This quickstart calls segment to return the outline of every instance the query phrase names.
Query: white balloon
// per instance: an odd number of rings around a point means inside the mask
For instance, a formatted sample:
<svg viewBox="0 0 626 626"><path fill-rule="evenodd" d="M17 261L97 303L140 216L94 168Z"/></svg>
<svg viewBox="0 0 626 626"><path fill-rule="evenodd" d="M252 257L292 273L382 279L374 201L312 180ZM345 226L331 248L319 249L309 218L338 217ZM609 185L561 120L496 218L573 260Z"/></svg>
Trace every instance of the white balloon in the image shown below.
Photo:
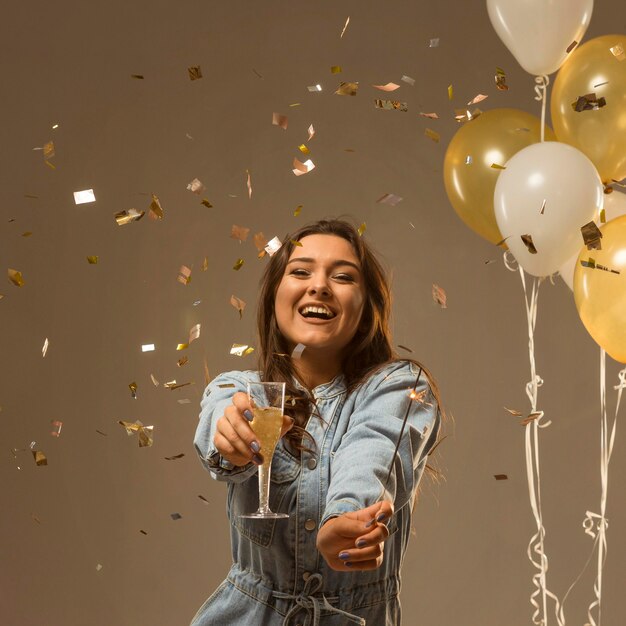
<svg viewBox="0 0 626 626"><path fill-rule="evenodd" d="M604 194L605 223L611 220L626 214L626 193L614 192L610 194ZM566 261L559 269L560 276L570 289L573 291L573 284L575 267L578 256L583 246ZM593 256L593 251L589 251L589 256Z"/></svg>
<svg viewBox="0 0 626 626"><path fill-rule="evenodd" d="M593 8L593 0L487 0L488 15L497 34L525 71L535 76L554 73L562 64L568 55L567 49L574 42L580 42L589 24Z"/></svg>
<svg viewBox="0 0 626 626"><path fill-rule="evenodd" d="M514 257L527 272L536 276L547 276L557 271L567 259L580 249L583 241L580 228L585 224L597 218L603 206L603 185L595 167L583 153L569 145L558 142L543 142L526 147L514 155L506 164L506 169L500 173L495 189L494 198L495 217L500 231ZM522 239L522 235L530 235L537 253L530 253Z"/></svg>

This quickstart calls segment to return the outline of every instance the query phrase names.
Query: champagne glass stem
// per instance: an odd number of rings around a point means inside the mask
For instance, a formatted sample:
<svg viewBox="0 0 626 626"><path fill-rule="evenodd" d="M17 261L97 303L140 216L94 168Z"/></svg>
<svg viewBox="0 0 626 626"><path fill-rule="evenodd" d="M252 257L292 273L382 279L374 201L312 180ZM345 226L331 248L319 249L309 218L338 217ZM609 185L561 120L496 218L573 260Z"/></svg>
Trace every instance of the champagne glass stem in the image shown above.
<svg viewBox="0 0 626 626"><path fill-rule="evenodd" d="M259 493L259 512L264 513L270 512L269 503L270 474L271 470L271 466L267 466L264 462L258 469Z"/></svg>

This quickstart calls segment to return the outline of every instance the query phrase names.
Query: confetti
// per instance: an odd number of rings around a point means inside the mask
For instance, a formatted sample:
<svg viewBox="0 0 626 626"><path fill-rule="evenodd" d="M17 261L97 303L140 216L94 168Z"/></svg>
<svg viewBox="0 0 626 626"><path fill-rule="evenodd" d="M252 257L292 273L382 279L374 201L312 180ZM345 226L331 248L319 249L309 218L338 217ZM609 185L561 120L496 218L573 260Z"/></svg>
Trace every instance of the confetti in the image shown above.
<svg viewBox="0 0 626 626"><path fill-rule="evenodd" d="M31 450L34 459L37 466L47 466L48 464L47 458L46 456L42 451L38 450Z"/></svg>
<svg viewBox="0 0 626 626"><path fill-rule="evenodd" d="M341 82L338 88L335 92L336 95L345 96L356 96L358 88L359 82Z"/></svg>
<svg viewBox="0 0 626 626"><path fill-rule="evenodd" d="M350 16L348 16L346 20L345 24L342 30L340 35L340 39L342 39L344 34L345 33L347 28L350 21Z"/></svg>
<svg viewBox="0 0 626 626"><path fill-rule="evenodd" d="M87 189L85 190L73 192L74 200L76 205L88 203L92 203L96 201L95 195L92 189Z"/></svg>
<svg viewBox="0 0 626 626"><path fill-rule="evenodd" d="M166 461L167 460L176 460L184 457L185 455L185 453L179 453L179 454L169 457L164 457Z"/></svg>
<svg viewBox="0 0 626 626"><path fill-rule="evenodd" d="M178 520L182 518L182 515L178 513L171 513L170 516L172 519L173 520Z"/></svg>
<svg viewBox="0 0 626 626"><path fill-rule="evenodd" d="M606 223L606 212L604 208L603 208L600 213L600 219L601 223Z"/></svg>
<svg viewBox="0 0 626 626"><path fill-rule="evenodd" d="M118 226L122 226L132 222L140 220L144 215L146 211L138 211L132 207L131 209L122 211L115 214L114 216Z"/></svg>
<svg viewBox="0 0 626 626"><path fill-rule="evenodd" d="M259 79L262 79L263 77L256 69L252 68L252 70Z"/></svg>
<svg viewBox="0 0 626 626"><path fill-rule="evenodd" d="M155 350L155 344L144 344L141 346L142 352L156 351Z"/></svg>
<svg viewBox="0 0 626 626"><path fill-rule="evenodd" d="M41 521L35 514L31 513L31 517L36 523L41 524Z"/></svg>
<svg viewBox="0 0 626 626"><path fill-rule="evenodd" d="M204 198L203 198L201 202L201 204L208 208L213 208L213 206L208 199Z"/></svg>
<svg viewBox="0 0 626 626"><path fill-rule="evenodd" d="M401 81L406 83L414 87L416 80L406 75L404 75L401 77Z"/></svg>
<svg viewBox="0 0 626 626"><path fill-rule="evenodd" d="M300 176L304 174L308 173L314 169L315 165L311 159L309 159L303 163L298 160L299 159L294 158L293 164L294 168L292 171L296 176Z"/></svg>
<svg viewBox="0 0 626 626"><path fill-rule="evenodd" d="M103 567L101 564L97 564L96 569L96 571L101 571ZM140 77L143 78L143 77L144 76Z"/></svg>
<svg viewBox="0 0 626 626"><path fill-rule="evenodd" d="M431 38L429 41L429 48L434 48L439 46L439 43L440 39L438 38Z"/></svg>
<svg viewBox="0 0 626 626"><path fill-rule="evenodd" d="M92 256L87 256L86 258L89 264L98 264L98 259L100 258L96 255Z"/></svg>
<svg viewBox="0 0 626 626"><path fill-rule="evenodd" d="M263 233L264 232L257 232L253 237L253 242L258 251L264 251L265 246L267 245L267 241Z"/></svg>
<svg viewBox="0 0 626 626"><path fill-rule="evenodd" d="M162 219L164 216L164 212L158 198L155 194L152 194L152 198L151 203L149 208L150 212L150 216L156 219Z"/></svg>
<svg viewBox="0 0 626 626"><path fill-rule="evenodd" d="M291 103L290 102L289 107L294 107L299 106L302 104L299 102L295 102L297 103Z"/></svg>
<svg viewBox="0 0 626 626"><path fill-rule="evenodd" d="M181 351L186 349L189 347L189 343L178 343L176 349L177 351Z"/></svg>
<svg viewBox="0 0 626 626"><path fill-rule="evenodd" d="M265 252L270 256L272 256L279 250L282 245L282 243L278 237L275 237L266 244L264 248Z"/></svg>
<svg viewBox="0 0 626 626"><path fill-rule="evenodd" d="M200 495L198 495L198 498L207 504L209 504L209 500L207 500L204 496Z"/></svg>
<svg viewBox="0 0 626 626"><path fill-rule="evenodd" d="M419 112L419 115L426 118L433 119L439 119L439 118L438 114L434 112L430 113Z"/></svg>
<svg viewBox="0 0 626 626"><path fill-rule="evenodd" d="M246 241L251 228L248 228L236 225L232 225L231 229L231 233L230 238L236 239L240 241L240 243Z"/></svg>
<svg viewBox="0 0 626 626"><path fill-rule="evenodd" d="M532 239L532 236L528 234L524 235L521 235L521 239L530 254L537 254L537 251Z"/></svg>
<svg viewBox="0 0 626 626"><path fill-rule="evenodd" d="M506 168L507 167L496 163L492 163L490 167L493 169L500 170L505 170Z"/></svg>
<svg viewBox="0 0 626 626"><path fill-rule="evenodd" d="M207 271L208 269L208 257L205 257L203 261L202 267L202 271ZM200 300L196 302L198 303L201 302ZM194 306L196 305L195 303Z"/></svg>
<svg viewBox="0 0 626 626"><path fill-rule="evenodd" d="M298 149L304 154L309 154L310 152L309 148L304 144L302 144L298 146Z"/></svg>
<svg viewBox="0 0 626 626"><path fill-rule="evenodd" d="M308 140L306 141L310 141L313 138L315 134L315 130L313 124L311 124L308 129Z"/></svg>
<svg viewBox="0 0 626 626"><path fill-rule="evenodd" d="M182 265L178 272L177 281L185 285L189 284L191 280L191 270L188 266Z"/></svg>
<svg viewBox="0 0 626 626"><path fill-rule="evenodd" d="M231 295L230 302L231 305L238 311L240 319L242 319L243 312L246 305L244 301L237 297L233 295Z"/></svg>
<svg viewBox="0 0 626 626"><path fill-rule="evenodd" d="M104 436L108 436L107 434L97 429L96 428L96 432L101 435Z"/></svg>
<svg viewBox="0 0 626 626"><path fill-rule="evenodd" d="M190 329L189 334L189 344L190 344L194 341L199 338L201 331L201 324L199 323L197 324L196 324Z"/></svg>
<svg viewBox="0 0 626 626"><path fill-rule="evenodd" d="M522 415L522 413L520 411L506 407L505 405L503 408L512 415L517 417L521 417Z"/></svg>
<svg viewBox="0 0 626 626"><path fill-rule="evenodd" d="M376 108L387 110L398 110L404 112L408 112L408 106L406 102L402 102L398 101L382 99L375 99L374 102Z"/></svg>
<svg viewBox="0 0 626 626"><path fill-rule="evenodd" d="M290 239L290 243L295 246L299 247L303 247L303 244L299 241L298 240Z"/></svg>
<svg viewBox="0 0 626 626"><path fill-rule="evenodd" d="M497 474L493 477L498 481L503 480L507 480L508 478L509 477L505 474Z"/></svg>
<svg viewBox="0 0 626 626"><path fill-rule="evenodd" d="M153 432L154 426L143 426L142 422L138 420L133 423L120 420L117 422L124 427L128 435L131 436L137 432L139 447L149 447L153 445Z"/></svg>
<svg viewBox="0 0 626 626"><path fill-rule="evenodd" d="M377 200L377 203L381 203L390 205L395 206L404 199L396 194L386 193Z"/></svg>
<svg viewBox="0 0 626 626"><path fill-rule="evenodd" d="M52 427L53 429L50 434L55 437L59 437L61 433L63 422L61 421L55 420L51 420Z"/></svg>
<svg viewBox="0 0 626 626"><path fill-rule="evenodd" d="M50 159L54 157L55 155L55 148L54 143L55 142L51 141L43 145L43 156L45 160Z"/></svg>
<svg viewBox="0 0 626 626"><path fill-rule="evenodd" d="M233 343L230 352L231 355L235 355L240 357L245 356L249 354L254 351L254 348L246 344L239 344Z"/></svg>
<svg viewBox="0 0 626 626"><path fill-rule="evenodd" d="M235 388L235 385L231 383L227 383L223 384L219 384L218 387L223 389L224 388Z"/></svg>
<svg viewBox="0 0 626 626"><path fill-rule="evenodd" d="M293 216L298 217L301 213L301 211L303 207L303 205L298 205L294 211Z"/></svg>
<svg viewBox="0 0 626 626"><path fill-rule="evenodd" d="M337 66L331 66L330 70L332 74L337 74L342 72L342 70L341 66L335 65Z"/></svg>
<svg viewBox="0 0 626 626"><path fill-rule="evenodd" d="M433 130L428 128L426 128L424 133L426 137L430 138L432 140L437 143L440 141L440 134Z"/></svg>
<svg viewBox="0 0 626 626"><path fill-rule="evenodd" d="M520 421L521 426L522 425L526 425L537 419L543 415L543 413L541 412L532 412L534 413L530 413L527 417Z"/></svg>
<svg viewBox="0 0 626 626"><path fill-rule="evenodd" d="M403 345L398 344L398 348L402 349L410 353L413 353L413 351L409 348Z"/></svg>
<svg viewBox="0 0 626 626"><path fill-rule="evenodd" d="M144 75L138 74L131 74L131 76L133 79L142 80L144 79Z"/></svg>
<svg viewBox="0 0 626 626"><path fill-rule="evenodd" d="M597 110L607 105L605 97L597 98L595 93L590 93L582 96L579 96L575 102L571 103L572 109L577 112L581 112L587 110Z"/></svg>
<svg viewBox="0 0 626 626"><path fill-rule="evenodd" d="M187 190L199 195L206 190L205 186L199 179L195 178L186 186Z"/></svg>
<svg viewBox="0 0 626 626"><path fill-rule="evenodd" d="M56 166L49 161L47 160L45 160L44 163L49 167L54 170L56 170Z"/></svg>
<svg viewBox="0 0 626 626"><path fill-rule="evenodd" d="M444 309L447 308L447 299L446 292L442 288L437 285L433 283L432 288L432 297L435 303L439 304L443 310Z"/></svg>
<svg viewBox="0 0 626 626"><path fill-rule="evenodd" d="M367 227L365 222L364 222L358 227L357 231L359 236L362 236L364 233Z"/></svg>
<svg viewBox="0 0 626 626"><path fill-rule="evenodd" d="M620 44L616 44L616 45L610 48L611 53L614 55L617 60L622 61L626 59L626 54L625 54L623 46Z"/></svg>
<svg viewBox="0 0 626 626"><path fill-rule="evenodd" d="M189 404L190 402L190 400L188 399L179 399L176 401L180 404Z"/></svg>
<svg viewBox="0 0 626 626"><path fill-rule="evenodd" d="M454 85L450 84L447 89L448 95L448 99L451 100L453 99L453 86Z"/></svg>
<svg viewBox="0 0 626 626"><path fill-rule="evenodd" d="M168 382L164 383L164 387L165 387L170 390L176 390L180 388L194 384L196 383L190 382L182 383L178 384L175 380Z"/></svg>
<svg viewBox="0 0 626 626"><path fill-rule="evenodd" d="M477 94L472 100L467 103L469 107L470 106L476 104L488 98L488 95L481 94Z"/></svg>
<svg viewBox="0 0 626 626"><path fill-rule="evenodd" d="M17 270L12 269L8 269L8 278L12 284L18 287L22 287L25 283L21 272Z"/></svg>
<svg viewBox="0 0 626 626"><path fill-rule="evenodd" d="M233 267L233 270L238 271L240 270L244 263L244 260L240 258L238 259L237 259Z"/></svg>
<svg viewBox="0 0 626 626"><path fill-rule="evenodd" d="M272 124L280 127L286 130L288 125L288 118L286 115L282 115L274 111L272 118Z"/></svg>
<svg viewBox="0 0 626 626"><path fill-rule="evenodd" d="M144 530L140 529L140 531L139 532L144 535L145 535L149 534Z"/></svg>
<svg viewBox="0 0 626 626"><path fill-rule="evenodd" d="M131 396L133 399L137 399L137 392L138 386L136 382L131 382L128 386L131 392Z"/></svg>
<svg viewBox="0 0 626 626"><path fill-rule="evenodd" d="M153 374L150 374L151 382L152 380L153 385L157 387L159 386L159 382L158 381Z"/></svg>
<svg viewBox="0 0 626 626"><path fill-rule="evenodd" d="M573 50L578 44L578 43L575 39L566 49L566 53L568 54L573 51Z"/></svg>
<svg viewBox="0 0 626 626"><path fill-rule="evenodd" d="M540 210L540 214L543 215L545 210L546 204L546 199L543 199L542 206Z"/></svg>
<svg viewBox="0 0 626 626"><path fill-rule="evenodd" d="M48 337L47 339L46 337L42 348L42 358L45 358L49 345Z"/></svg>
<svg viewBox="0 0 626 626"><path fill-rule="evenodd" d="M303 351L307 348L306 347L303 343L298 343L294 349L291 354L291 358L295 360L299 360L302 356Z"/></svg>
<svg viewBox="0 0 626 626"><path fill-rule="evenodd" d="M387 92L396 91L401 86L392 82L388 82L387 84L383 85L372 85L374 88Z"/></svg>
<svg viewBox="0 0 626 626"><path fill-rule="evenodd" d="M506 75L503 69L496 67L495 81L497 89L504 91L510 89L506 83Z"/></svg>
<svg viewBox="0 0 626 626"><path fill-rule="evenodd" d="M197 80L202 78L201 66L190 66L192 67L188 67L188 74L191 81Z"/></svg>
<svg viewBox="0 0 626 626"><path fill-rule="evenodd" d="M581 260L580 262L582 266L587 268L594 269L598 269L616 274L620 274L620 270L615 270L599 264L597 264L593 258L589 257L588 261Z"/></svg>
<svg viewBox="0 0 626 626"><path fill-rule="evenodd" d="M307 86L308 92L320 92L323 90L322 89L321 85L318 84L314 85Z"/></svg>
<svg viewBox="0 0 626 626"><path fill-rule="evenodd" d="M601 243L602 233L593 221L592 221L581 227L581 231L584 242L588 250L596 249L601 250L602 248Z"/></svg>
<svg viewBox="0 0 626 626"><path fill-rule="evenodd" d="M473 159L471 155L468 155L466 156L465 165L470 165L473 163Z"/></svg>

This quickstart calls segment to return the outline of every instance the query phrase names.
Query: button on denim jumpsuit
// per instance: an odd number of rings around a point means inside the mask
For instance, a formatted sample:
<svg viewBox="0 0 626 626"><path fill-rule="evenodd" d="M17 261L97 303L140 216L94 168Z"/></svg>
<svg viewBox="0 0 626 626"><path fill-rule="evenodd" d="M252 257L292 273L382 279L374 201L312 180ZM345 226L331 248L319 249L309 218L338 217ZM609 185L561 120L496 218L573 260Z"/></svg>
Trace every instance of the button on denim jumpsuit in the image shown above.
<svg viewBox="0 0 626 626"><path fill-rule="evenodd" d="M316 442L316 453L303 452L300 458L290 453L281 439L276 449L271 470L270 509L290 514L289 519L265 520L240 518L241 514L253 512L258 508L257 466L234 467L219 455L213 442L217 422L237 391L246 392L246 382L259 380L259 373L250 371L224 373L215 378L205 390L201 404L200 421L193 441L201 461L213 478L228 483L227 510L231 531L232 566L225 580L200 608L190 625L331 626L358 624L372 626L399 626L401 619L399 596L401 582L400 571L410 535L412 507L419 481L440 425L438 407L425 375L421 374L416 400L409 397L420 369L408 361L396 361L374 372L365 382L348 394L343 375L312 390L320 417L312 414L305 426ZM328 519L372 505L383 497L394 501L394 514L388 524L390 535L384 545L384 561L379 568L367 571L340 572L330 569L316 547L317 531ZM411 408L389 482L383 489L406 408L411 401Z"/></svg>

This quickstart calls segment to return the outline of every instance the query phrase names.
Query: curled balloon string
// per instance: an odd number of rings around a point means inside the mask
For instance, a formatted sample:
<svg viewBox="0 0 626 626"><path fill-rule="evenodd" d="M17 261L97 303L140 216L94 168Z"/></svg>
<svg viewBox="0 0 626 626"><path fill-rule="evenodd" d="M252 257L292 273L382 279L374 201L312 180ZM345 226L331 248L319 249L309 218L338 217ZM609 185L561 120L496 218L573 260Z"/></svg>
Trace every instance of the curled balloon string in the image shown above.
<svg viewBox="0 0 626 626"><path fill-rule="evenodd" d="M512 272L518 272L519 264L513 255L510 250L507 249L503 254L503 261L506 268L507 269Z"/></svg>
<svg viewBox="0 0 626 626"><path fill-rule="evenodd" d="M533 623L538 626L547 626L547 603L548 597L555 602L558 626L566 626L559 616L561 614L559 598L547 588L548 558L544 546L545 533L541 504L541 481L539 457L539 428L547 426L539 423L544 413L540 411L537 419L527 423L525 431L525 445L526 467L530 504L537 528L528 545L527 554L532 565L537 570L531 579L535 588L530 597L530 603L535 609L532 616ZM538 388L543 385L543 380L536 372L534 336L538 306L538 291L541 280L534 278L529 299L523 267L519 266L519 271L523 289L528 327L528 339L531 379L526 386L526 392L531 404L531 411L537 414L537 404Z"/></svg>
<svg viewBox="0 0 626 626"><path fill-rule="evenodd" d="M545 75L535 76L535 91L536 93L535 100L542 102L541 121L541 142L544 142L545 132L545 118L547 98L547 87L550 81L549 76Z"/></svg>

